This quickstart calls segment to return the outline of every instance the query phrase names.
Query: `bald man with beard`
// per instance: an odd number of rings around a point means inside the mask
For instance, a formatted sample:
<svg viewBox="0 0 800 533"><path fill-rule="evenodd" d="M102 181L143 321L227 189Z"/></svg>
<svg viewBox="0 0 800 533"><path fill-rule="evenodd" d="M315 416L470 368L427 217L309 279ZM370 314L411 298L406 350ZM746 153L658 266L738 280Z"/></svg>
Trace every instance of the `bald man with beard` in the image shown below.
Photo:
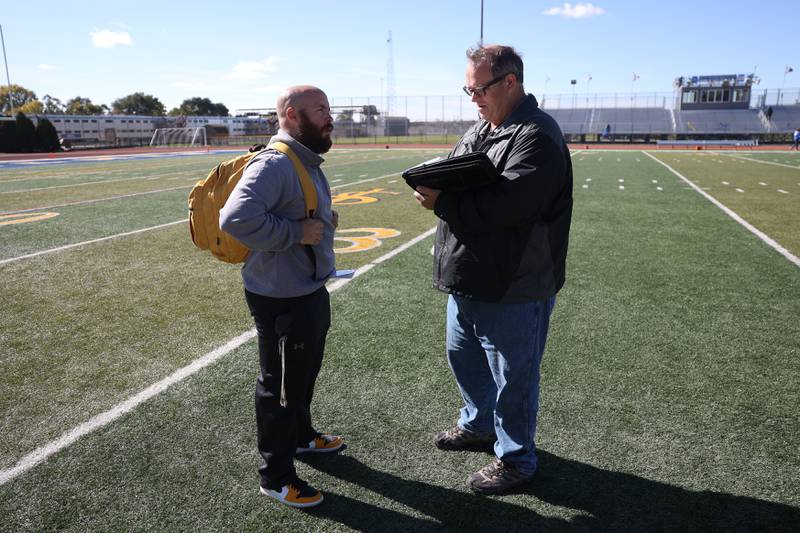
<svg viewBox="0 0 800 533"><path fill-rule="evenodd" d="M314 86L297 86L290 88L278 98L277 107L280 128L267 147L251 160L220 213L220 227L252 250L242 269L245 298L257 329L260 365L255 394L258 449L262 460L259 468L261 492L289 506L310 507L322 503L323 495L297 476L294 464L295 453L333 453L343 446L342 437L318 432L312 424L310 410L315 382L321 366L330 317L329 295L325 287L326 280L335 272L333 237L339 216L332 209L330 188L320 166L332 143L333 122L326 94ZM289 146L309 173L317 192L318 206L312 217L308 219L299 178L289 157L269 146L280 141Z"/></svg>

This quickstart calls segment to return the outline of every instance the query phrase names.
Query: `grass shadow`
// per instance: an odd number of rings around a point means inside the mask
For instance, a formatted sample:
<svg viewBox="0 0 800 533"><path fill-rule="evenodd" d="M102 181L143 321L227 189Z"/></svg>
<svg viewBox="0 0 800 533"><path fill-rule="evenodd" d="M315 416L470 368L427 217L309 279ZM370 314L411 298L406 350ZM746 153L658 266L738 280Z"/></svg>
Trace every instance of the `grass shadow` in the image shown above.
<svg viewBox="0 0 800 533"><path fill-rule="evenodd" d="M419 518L326 491L327 502L313 513L360 531L553 531L747 531L800 532L800 509L783 504L711 491L694 491L628 474L605 470L539 450L539 471L531 484L515 494L529 495L549 504L577 511L578 515L570 520L548 516L498 497L486 497L399 477L373 468L350 456L327 457L307 456L297 458L327 474L360 486L415 510L431 519Z"/></svg>

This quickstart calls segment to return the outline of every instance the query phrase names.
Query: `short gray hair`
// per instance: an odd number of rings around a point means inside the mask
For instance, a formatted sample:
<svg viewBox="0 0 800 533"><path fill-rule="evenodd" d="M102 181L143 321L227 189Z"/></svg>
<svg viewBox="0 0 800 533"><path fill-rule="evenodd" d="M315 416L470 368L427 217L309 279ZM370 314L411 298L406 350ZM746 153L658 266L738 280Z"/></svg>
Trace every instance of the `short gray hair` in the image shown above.
<svg viewBox="0 0 800 533"><path fill-rule="evenodd" d="M479 44L468 49L466 55L469 61L475 65L482 63L487 63L490 67L491 72L494 77L509 73L514 74L519 83L523 84L523 62L520 55L515 51L513 47L498 45L485 45Z"/></svg>

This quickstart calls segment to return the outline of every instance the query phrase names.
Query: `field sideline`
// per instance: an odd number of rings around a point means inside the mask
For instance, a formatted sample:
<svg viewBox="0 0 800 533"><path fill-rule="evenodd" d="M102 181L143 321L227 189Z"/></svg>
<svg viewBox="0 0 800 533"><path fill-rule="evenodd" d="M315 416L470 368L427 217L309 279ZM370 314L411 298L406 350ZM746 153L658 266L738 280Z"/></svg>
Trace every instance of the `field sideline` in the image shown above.
<svg viewBox="0 0 800 533"><path fill-rule="evenodd" d="M300 474L326 492L326 504L308 513L281 508L258 495L252 405L256 349L236 267L220 263L192 248L185 225L187 193L191 185L229 152L79 161L50 164L0 164L0 293L4 302L0 330L0 530L432 530L750 530L797 531L800 525L800 419L797 414L800 362L800 155L793 153L574 150L575 207L566 286L559 297L545 359L540 433L542 468L532 486L512 496L484 498L469 494L463 480L489 459L479 454L437 452L429 441L433 432L453 424L460 403L443 354L443 296L429 288L433 216L417 206L399 172L446 149L333 149L324 166L342 219L336 242L338 268L360 268L357 278L332 288L333 324L314 407L319 428L344 433L349 447L340 455L299 464Z"/></svg>

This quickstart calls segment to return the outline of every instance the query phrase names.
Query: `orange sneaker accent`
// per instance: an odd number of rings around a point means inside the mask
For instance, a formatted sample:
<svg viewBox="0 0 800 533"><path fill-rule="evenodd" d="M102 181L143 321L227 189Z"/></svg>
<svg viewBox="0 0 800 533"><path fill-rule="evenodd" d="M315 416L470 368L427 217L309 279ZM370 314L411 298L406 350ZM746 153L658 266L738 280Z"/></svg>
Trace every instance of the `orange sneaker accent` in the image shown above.
<svg viewBox="0 0 800 533"><path fill-rule="evenodd" d="M296 453L320 453L333 452L338 450L343 446L344 442L343 438L340 436L322 434L315 437L314 440L309 442L307 447L301 447L297 448Z"/></svg>
<svg viewBox="0 0 800 533"><path fill-rule="evenodd" d="M260 492L265 495L277 500L282 503L291 507L302 508L312 507L321 504L324 498L321 492L307 485L300 485L290 484L282 487L280 491L260 487Z"/></svg>

